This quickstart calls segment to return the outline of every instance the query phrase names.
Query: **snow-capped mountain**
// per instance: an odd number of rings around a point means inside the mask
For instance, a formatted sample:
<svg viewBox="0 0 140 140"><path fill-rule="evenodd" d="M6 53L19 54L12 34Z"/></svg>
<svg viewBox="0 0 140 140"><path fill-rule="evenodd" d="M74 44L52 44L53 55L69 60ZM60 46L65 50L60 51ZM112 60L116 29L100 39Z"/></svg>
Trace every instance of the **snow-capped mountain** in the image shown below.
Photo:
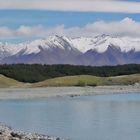
<svg viewBox="0 0 140 140"><path fill-rule="evenodd" d="M75 47L84 53L85 52L91 49L94 50L95 50L100 53L102 53L106 51L110 45L111 45L120 49L121 49L122 52L127 52L132 50L135 49L135 51L140 51L140 38L136 38L122 37L118 38L120 37L112 37L108 35L102 35L100 36L95 36L94 38L90 38L89 36L89 38L83 37L73 39L72 41Z"/></svg>
<svg viewBox="0 0 140 140"><path fill-rule="evenodd" d="M52 64L65 64L86 65L112 65L121 64L136 63L140 63L140 38L120 37L112 37L108 35L100 35L102 36L89 37L69 38L65 36L53 36L49 37L46 39L41 39L35 40L31 42L16 44L0 43L0 63L2 64L6 63L10 64L15 63L28 63L33 64L31 63Z"/></svg>

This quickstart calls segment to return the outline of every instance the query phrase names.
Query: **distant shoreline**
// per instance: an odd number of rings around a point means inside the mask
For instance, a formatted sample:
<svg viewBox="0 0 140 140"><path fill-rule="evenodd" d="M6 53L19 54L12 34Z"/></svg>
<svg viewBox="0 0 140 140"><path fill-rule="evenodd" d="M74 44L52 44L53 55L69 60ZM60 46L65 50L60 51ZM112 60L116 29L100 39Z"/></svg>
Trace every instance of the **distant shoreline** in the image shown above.
<svg viewBox="0 0 140 140"><path fill-rule="evenodd" d="M89 96L100 95L117 94L135 93L140 93L140 85L136 85L134 86L130 85L128 86L106 86L88 87L57 87L33 88L0 88L0 100L19 100L26 99L24 100L35 99L42 99L52 97L64 97L69 96L67 97L82 96Z"/></svg>

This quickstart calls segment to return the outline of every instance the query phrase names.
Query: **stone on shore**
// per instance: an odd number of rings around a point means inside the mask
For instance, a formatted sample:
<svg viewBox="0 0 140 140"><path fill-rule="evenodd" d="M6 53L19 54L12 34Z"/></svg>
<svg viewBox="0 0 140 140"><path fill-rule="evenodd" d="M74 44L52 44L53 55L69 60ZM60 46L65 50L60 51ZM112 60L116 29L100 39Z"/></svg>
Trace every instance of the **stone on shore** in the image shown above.
<svg viewBox="0 0 140 140"><path fill-rule="evenodd" d="M34 134L28 133L16 132L14 131L9 127L2 125L0 125L0 140L64 140L64 139L57 137L53 137L45 135Z"/></svg>

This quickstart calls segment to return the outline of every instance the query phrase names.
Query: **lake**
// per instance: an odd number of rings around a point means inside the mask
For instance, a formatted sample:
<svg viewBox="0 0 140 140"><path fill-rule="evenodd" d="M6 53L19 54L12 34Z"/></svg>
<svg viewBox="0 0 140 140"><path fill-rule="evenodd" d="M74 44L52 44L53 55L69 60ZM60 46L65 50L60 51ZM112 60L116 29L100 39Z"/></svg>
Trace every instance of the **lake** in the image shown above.
<svg viewBox="0 0 140 140"><path fill-rule="evenodd" d="M133 93L135 94L113 94L107 95L89 96L73 97L75 98L67 97L56 97L44 99L24 100L6 100L0 101L0 121L5 124L12 126L16 130L20 131L33 132L55 136L57 136L73 140L140 140L140 94Z"/></svg>

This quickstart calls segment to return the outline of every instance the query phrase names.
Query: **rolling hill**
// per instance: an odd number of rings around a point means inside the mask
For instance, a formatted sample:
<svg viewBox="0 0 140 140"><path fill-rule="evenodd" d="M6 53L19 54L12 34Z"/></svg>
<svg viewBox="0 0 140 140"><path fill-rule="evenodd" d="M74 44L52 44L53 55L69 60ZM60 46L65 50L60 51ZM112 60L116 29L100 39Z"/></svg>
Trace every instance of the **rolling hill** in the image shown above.
<svg viewBox="0 0 140 140"><path fill-rule="evenodd" d="M127 75L111 77L101 77L86 75L72 76L68 76L56 78L51 79L36 83L32 84L32 87L41 87L54 86L58 87L56 86L95 86L112 85L131 85L137 83L139 83L140 81L140 74L135 74L133 75Z"/></svg>
<svg viewBox="0 0 140 140"><path fill-rule="evenodd" d="M16 81L17 80L12 79L2 75L0 75L0 88L13 87L23 87L24 85L24 83Z"/></svg>
<svg viewBox="0 0 140 140"><path fill-rule="evenodd" d="M2 75L0 75L0 88L10 88L8 87L17 88L29 88L34 87L32 88L39 87L51 87L72 86L96 86L113 85L132 85L136 83L140 83L140 74L133 74L131 75L116 76L112 77L102 77L87 75L69 76L67 76L55 78L50 79L39 82L34 83L30 84L16 81L17 80L12 79Z"/></svg>

